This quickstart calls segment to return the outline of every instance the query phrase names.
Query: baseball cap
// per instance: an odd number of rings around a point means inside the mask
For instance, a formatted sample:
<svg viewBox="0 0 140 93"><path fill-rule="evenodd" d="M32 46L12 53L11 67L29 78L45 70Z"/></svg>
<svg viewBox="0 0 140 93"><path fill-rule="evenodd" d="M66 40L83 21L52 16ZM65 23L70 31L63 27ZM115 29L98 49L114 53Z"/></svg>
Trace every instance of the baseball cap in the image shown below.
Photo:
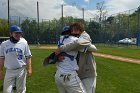
<svg viewBox="0 0 140 93"><path fill-rule="evenodd" d="M15 25L14 25L10 27L10 32L22 32L21 28L19 26Z"/></svg>
<svg viewBox="0 0 140 93"><path fill-rule="evenodd" d="M62 30L61 35L62 35L66 32L70 30L70 26L64 26Z"/></svg>

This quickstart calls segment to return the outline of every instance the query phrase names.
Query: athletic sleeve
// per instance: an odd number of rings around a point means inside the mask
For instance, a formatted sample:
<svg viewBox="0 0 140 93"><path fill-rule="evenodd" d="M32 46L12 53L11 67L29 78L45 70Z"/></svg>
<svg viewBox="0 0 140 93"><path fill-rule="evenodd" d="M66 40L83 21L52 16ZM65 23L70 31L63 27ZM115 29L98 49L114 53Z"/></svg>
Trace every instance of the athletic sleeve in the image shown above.
<svg viewBox="0 0 140 93"><path fill-rule="evenodd" d="M60 49L62 52L66 52L75 50L79 50L81 52L86 52L91 45L91 40L89 35L85 32L83 32L79 38L71 43L61 46Z"/></svg>
<svg viewBox="0 0 140 93"><path fill-rule="evenodd" d="M75 49L79 46L77 42L77 41L77 40L70 43L63 45L60 47L61 52L66 52L74 50L77 50Z"/></svg>
<svg viewBox="0 0 140 93"><path fill-rule="evenodd" d="M88 51L94 52L98 50L97 49L95 45L91 44L88 48Z"/></svg>
<svg viewBox="0 0 140 93"><path fill-rule="evenodd" d="M1 43L0 50L0 58L4 58L4 48L2 44Z"/></svg>
<svg viewBox="0 0 140 93"><path fill-rule="evenodd" d="M90 41L80 38L76 40L75 40L72 42L64 45L60 47L60 49L62 52L66 52L76 50L80 50L84 48L85 47L89 46L90 45Z"/></svg>
<svg viewBox="0 0 140 93"><path fill-rule="evenodd" d="M31 55L32 57L31 52L29 48L29 46L30 45L26 44L25 51L25 56L27 57L31 57Z"/></svg>

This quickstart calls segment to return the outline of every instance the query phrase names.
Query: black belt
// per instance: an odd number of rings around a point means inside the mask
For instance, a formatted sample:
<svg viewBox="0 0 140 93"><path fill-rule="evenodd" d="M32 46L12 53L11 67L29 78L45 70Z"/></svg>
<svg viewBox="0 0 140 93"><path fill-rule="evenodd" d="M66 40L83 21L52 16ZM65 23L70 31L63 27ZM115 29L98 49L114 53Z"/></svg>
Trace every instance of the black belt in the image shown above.
<svg viewBox="0 0 140 93"><path fill-rule="evenodd" d="M17 70L22 68L26 66L22 66L22 67L10 69L6 68L9 70Z"/></svg>
<svg viewBox="0 0 140 93"><path fill-rule="evenodd" d="M62 74L60 74L60 77L63 77L64 83L66 80L70 81L70 78L71 74L66 74L68 75Z"/></svg>

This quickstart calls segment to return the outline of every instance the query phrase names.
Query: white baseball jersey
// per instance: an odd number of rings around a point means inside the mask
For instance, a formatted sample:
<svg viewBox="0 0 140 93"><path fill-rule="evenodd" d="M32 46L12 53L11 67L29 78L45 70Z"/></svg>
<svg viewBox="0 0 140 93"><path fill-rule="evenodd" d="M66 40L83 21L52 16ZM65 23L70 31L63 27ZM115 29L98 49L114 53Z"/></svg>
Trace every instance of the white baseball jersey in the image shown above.
<svg viewBox="0 0 140 93"><path fill-rule="evenodd" d="M20 68L25 65L26 65L26 57L32 56L31 55L31 53L27 42L24 38L20 38L19 42L15 43L13 43L9 40L4 41L1 45L0 50L0 57L6 58L5 59L5 60L4 64L5 68L10 69L15 69Z"/></svg>
<svg viewBox="0 0 140 93"><path fill-rule="evenodd" d="M69 72L78 70L79 68L77 64L76 58L78 53L78 51L69 51L71 52L66 52L66 54L71 56L75 59L71 59L70 57L64 55L64 58L63 62L59 62L57 65L57 69L62 72L69 73ZM73 36L61 36L58 44L59 47L63 45L67 44L74 41L75 40L79 39L78 38Z"/></svg>

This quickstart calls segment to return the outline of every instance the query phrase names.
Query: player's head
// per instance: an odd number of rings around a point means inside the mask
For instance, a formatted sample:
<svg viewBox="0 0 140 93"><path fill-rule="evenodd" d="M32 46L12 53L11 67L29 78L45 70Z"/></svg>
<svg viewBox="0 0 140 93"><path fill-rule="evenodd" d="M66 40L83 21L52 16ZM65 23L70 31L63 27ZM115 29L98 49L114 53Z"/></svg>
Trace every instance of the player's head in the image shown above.
<svg viewBox="0 0 140 93"><path fill-rule="evenodd" d="M64 26L62 30L61 35L69 35L70 33L70 26Z"/></svg>
<svg viewBox="0 0 140 93"><path fill-rule="evenodd" d="M22 35L22 31L20 27L16 25L12 25L10 28L10 38L11 36L12 40L19 41L19 40Z"/></svg>
<svg viewBox="0 0 140 93"><path fill-rule="evenodd" d="M81 23L74 23L70 25L71 33L71 34L76 36L80 36L80 35L84 30L84 25Z"/></svg>

